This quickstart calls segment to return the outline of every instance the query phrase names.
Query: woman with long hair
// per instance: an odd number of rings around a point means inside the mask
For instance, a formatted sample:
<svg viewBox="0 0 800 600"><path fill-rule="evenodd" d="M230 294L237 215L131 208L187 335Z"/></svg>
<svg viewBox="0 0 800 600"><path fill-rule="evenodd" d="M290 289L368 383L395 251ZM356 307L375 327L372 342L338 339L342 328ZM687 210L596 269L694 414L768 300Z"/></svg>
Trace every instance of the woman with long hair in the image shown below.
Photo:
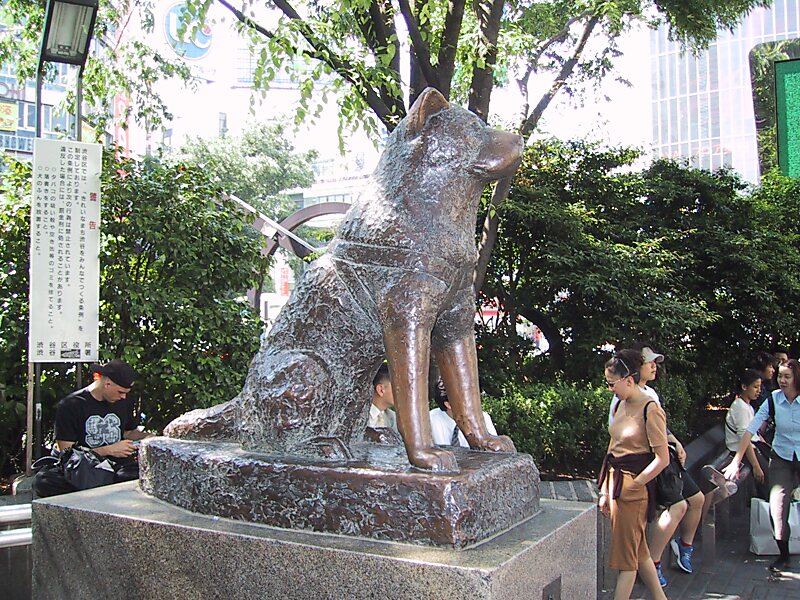
<svg viewBox="0 0 800 600"><path fill-rule="evenodd" d="M666 600L646 542L646 523L655 516L655 478L669 463L665 412L638 386L639 372L643 363L642 352L634 350L622 350L614 355L605 365L605 376L608 387L619 399L609 430L611 439L598 481L600 490L598 504L600 512L611 518L611 543L609 567L620 570L614 596L614 600L628 600L638 573L655 600Z"/></svg>
<svg viewBox="0 0 800 600"><path fill-rule="evenodd" d="M771 397L761 405L746 429L732 462L722 470L727 479L736 479L742 459L749 447L752 439L762 424L772 415L775 422L775 434L773 439L768 471L770 514L773 526L773 534L779 550L779 556L768 568L774 573L779 573L788 566L790 561L789 546L790 533L788 519L792 491L800 475L800 404L797 400L800 393L800 363L793 358L779 368L778 379L779 389L773 391Z"/></svg>

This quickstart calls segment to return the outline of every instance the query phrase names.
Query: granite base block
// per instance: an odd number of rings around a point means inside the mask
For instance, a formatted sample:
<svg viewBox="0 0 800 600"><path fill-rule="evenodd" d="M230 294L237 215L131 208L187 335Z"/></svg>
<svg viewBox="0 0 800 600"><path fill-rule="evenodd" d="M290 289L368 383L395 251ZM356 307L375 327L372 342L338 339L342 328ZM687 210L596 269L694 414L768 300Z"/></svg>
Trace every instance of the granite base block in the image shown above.
<svg viewBox="0 0 800 600"><path fill-rule="evenodd" d="M351 445L352 459L335 461L284 455L268 455L245 451L239 444L191 441L162 437L145 440L140 450L141 487L146 493L196 513L285 528L367 537L383 540L462 548L479 543L539 513L539 471L528 454L483 452L454 447L461 472L450 474L419 471L409 465L404 447L364 443Z"/></svg>
<svg viewBox="0 0 800 600"><path fill-rule="evenodd" d="M541 600L544 591L554 591L553 599L596 599L596 506L586 503L543 500L541 514L474 548L458 550L282 529L193 514L142 493L135 481L38 501L33 503L33 597L42 600L131 600L159 598L178 600L230 599L333 600L387 599L402 600Z"/></svg>

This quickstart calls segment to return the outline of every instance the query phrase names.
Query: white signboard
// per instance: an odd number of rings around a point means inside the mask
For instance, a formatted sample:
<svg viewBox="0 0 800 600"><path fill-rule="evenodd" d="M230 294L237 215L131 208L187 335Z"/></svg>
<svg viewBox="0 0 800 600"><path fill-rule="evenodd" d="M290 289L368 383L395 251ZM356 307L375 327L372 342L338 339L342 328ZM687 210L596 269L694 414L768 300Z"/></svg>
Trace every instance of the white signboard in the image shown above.
<svg viewBox="0 0 800 600"><path fill-rule="evenodd" d="M34 148L31 223L29 362L86 362L98 360L100 192L100 177L102 162L101 145L70 141L35 139Z"/></svg>

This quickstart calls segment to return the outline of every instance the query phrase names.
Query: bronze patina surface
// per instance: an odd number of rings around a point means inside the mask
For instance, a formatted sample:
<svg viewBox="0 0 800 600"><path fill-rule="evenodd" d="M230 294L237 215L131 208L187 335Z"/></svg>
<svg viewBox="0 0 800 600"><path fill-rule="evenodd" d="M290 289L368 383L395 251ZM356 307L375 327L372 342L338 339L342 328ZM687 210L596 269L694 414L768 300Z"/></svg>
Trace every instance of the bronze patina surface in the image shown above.
<svg viewBox="0 0 800 600"><path fill-rule="evenodd" d="M539 473L530 456L516 453L487 453L458 448L453 450L462 469L458 475L419 471L409 466L402 447L364 443L352 445L353 459L346 461L333 461L267 456L247 452L236 443L202 442L156 438L145 441L142 448L143 465L140 486L147 493L193 512L279 527L358 536L367 538L460 548L472 545L504 531L539 512Z"/></svg>
<svg viewBox="0 0 800 600"><path fill-rule="evenodd" d="M388 361L398 425L410 464L424 470L457 472L459 467L451 450L433 446L428 412L428 372L431 355L436 359L458 424L472 448L495 451L514 451L513 443L507 436L493 436L487 432L481 409L474 336L475 298L471 281L476 260L475 225L481 194L487 183L514 172L522 155L521 137L489 128L471 112L449 104L439 92L431 88L424 91L392 134L367 191L352 204L327 252L308 267L253 361L242 392L226 404L185 414L166 427L165 434L176 438L238 442L251 451L308 456L348 457L354 444L362 440L368 417L372 379L385 355Z"/></svg>
<svg viewBox="0 0 800 600"><path fill-rule="evenodd" d="M517 454L510 438L488 433L481 408L474 334L475 297L472 282L476 259L475 224L481 194L487 183L513 173L521 158L522 142L519 136L491 129L469 111L450 105L437 90L425 89L389 139L367 192L353 202L327 252L308 267L251 365L242 392L227 403L181 416L165 429L166 438L146 440L140 452L142 489L147 493L195 512L283 527L461 548L480 542L538 513L538 471L529 456ZM435 358L457 422L473 450L433 446L429 416L429 363ZM387 430L365 430L372 394L371 381L384 357L388 363L402 444Z"/></svg>

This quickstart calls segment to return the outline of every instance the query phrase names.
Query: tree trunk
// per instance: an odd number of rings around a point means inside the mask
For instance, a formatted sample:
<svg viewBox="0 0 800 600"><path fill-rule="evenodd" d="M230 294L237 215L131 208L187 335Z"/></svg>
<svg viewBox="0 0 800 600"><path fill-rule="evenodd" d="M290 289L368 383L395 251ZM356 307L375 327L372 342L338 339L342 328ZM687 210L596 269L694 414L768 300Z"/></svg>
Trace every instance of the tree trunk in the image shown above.
<svg viewBox="0 0 800 600"><path fill-rule="evenodd" d="M487 214L482 230L482 235L478 250L478 259L473 281L476 292L482 287L493 247L496 241L499 223L498 212L509 192L512 178L496 182ZM565 63L553 82L549 90L542 96L533 112L520 126L519 132L526 140L534 131L542 115L576 67L594 28L599 22L599 16L592 16L586 24L573 54Z"/></svg>
<svg viewBox="0 0 800 600"><path fill-rule="evenodd" d="M549 346L548 353L555 371L563 372L566 366L564 342L560 331L553 321L543 312L531 307L523 307L519 314L538 327L548 342Z"/></svg>
<svg viewBox="0 0 800 600"><path fill-rule="evenodd" d="M505 0L474 0L473 7L479 23L480 33L477 51L477 59L482 60L482 65L477 62L473 70L469 102L469 110L479 116L484 122L488 122L488 117L491 94L493 87L493 73L497 58L497 43Z"/></svg>
<svg viewBox="0 0 800 600"><path fill-rule="evenodd" d="M496 181L493 191L492 196L482 230L478 251L478 257L473 282L473 286L476 293L482 288L491 255L497 236L499 223L498 208L504 201L509 193L512 176Z"/></svg>

